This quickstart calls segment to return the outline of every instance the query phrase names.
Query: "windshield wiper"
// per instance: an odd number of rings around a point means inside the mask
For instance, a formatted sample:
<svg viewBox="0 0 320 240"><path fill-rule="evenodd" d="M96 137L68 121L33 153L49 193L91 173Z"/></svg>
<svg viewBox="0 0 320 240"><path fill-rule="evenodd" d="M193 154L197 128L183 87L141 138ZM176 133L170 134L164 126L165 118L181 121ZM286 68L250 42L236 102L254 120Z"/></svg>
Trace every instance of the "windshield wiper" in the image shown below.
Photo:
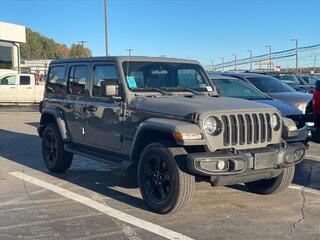
<svg viewBox="0 0 320 240"><path fill-rule="evenodd" d="M150 91L154 91L162 94L163 95L172 95L171 93L166 91L159 88L156 88L153 87L149 88L135 88L138 90Z"/></svg>
<svg viewBox="0 0 320 240"><path fill-rule="evenodd" d="M196 95L204 95L203 93L190 88L184 87L174 87L176 88L172 88L172 89L180 91L187 91L192 93Z"/></svg>

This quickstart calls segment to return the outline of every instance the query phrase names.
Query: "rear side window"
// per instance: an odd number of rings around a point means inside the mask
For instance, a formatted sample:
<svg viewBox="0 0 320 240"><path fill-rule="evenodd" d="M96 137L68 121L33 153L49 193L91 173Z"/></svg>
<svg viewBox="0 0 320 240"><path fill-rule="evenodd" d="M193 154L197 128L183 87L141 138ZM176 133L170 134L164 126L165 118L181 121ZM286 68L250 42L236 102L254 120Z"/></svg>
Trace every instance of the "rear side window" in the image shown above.
<svg viewBox="0 0 320 240"><path fill-rule="evenodd" d="M78 95L82 95L85 93L85 89L87 80L87 66L73 66L70 68L69 75L69 81L68 92L69 94Z"/></svg>
<svg viewBox="0 0 320 240"><path fill-rule="evenodd" d="M46 90L48 93L61 94L65 93L66 87L66 80L64 76L65 70L65 66L52 66L50 70L47 85Z"/></svg>
<svg viewBox="0 0 320 240"><path fill-rule="evenodd" d="M20 76L20 85L30 85L30 77L28 76Z"/></svg>
<svg viewBox="0 0 320 240"><path fill-rule="evenodd" d="M105 81L116 80L118 79L117 72L115 66L95 66L94 70L94 74L93 89L92 96L102 96L101 86L101 82Z"/></svg>

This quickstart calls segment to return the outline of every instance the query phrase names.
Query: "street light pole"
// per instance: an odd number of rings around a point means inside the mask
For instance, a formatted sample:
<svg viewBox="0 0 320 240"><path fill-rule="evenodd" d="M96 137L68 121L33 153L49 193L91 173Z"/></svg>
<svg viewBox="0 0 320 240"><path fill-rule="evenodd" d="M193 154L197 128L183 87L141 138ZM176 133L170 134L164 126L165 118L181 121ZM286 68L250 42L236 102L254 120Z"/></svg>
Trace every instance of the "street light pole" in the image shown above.
<svg viewBox="0 0 320 240"><path fill-rule="evenodd" d="M224 73L224 58L223 57L221 58L222 62L222 70Z"/></svg>
<svg viewBox="0 0 320 240"><path fill-rule="evenodd" d="M271 56L272 52L271 48L272 50L271 45L266 45L266 48L270 49L269 50L269 70L273 69L271 67Z"/></svg>
<svg viewBox="0 0 320 240"><path fill-rule="evenodd" d="M248 50L246 51L250 53L250 71L252 71L252 50Z"/></svg>
<svg viewBox="0 0 320 240"><path fill-rule="evenodd" d="M237 54L232 54L234 57L234 65L235 67L234 71L236 71L237 67Z"/></svg>
<svg viewBox="0 0 320 240"><path fill-rule="evenodd" d="M104 26L105 30L104 28L105 32L105 55L107 56L109 55L108 50L108 38L107 23L107 0L104 0Z"/></svg>
<svg viewBox="0 0 320 240"><path fill-rule="evenodd" d="M292 39L290 40L295 42L296 56L296 74L298 74L298 39Z"/></svg>

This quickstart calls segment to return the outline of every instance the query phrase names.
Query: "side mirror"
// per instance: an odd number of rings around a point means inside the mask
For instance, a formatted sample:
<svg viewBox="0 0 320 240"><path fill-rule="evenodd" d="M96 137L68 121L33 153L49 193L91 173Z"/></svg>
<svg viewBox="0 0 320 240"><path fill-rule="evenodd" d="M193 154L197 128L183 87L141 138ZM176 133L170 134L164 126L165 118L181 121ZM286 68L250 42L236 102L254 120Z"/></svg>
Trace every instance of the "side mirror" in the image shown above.
<svg viewBox="0 0 320 240"><path fill-rule="evenodd" d="M115 79L111 79L106 81L101 81L101 95L104 97L113 97L118 95L118 81Z"/></svg>

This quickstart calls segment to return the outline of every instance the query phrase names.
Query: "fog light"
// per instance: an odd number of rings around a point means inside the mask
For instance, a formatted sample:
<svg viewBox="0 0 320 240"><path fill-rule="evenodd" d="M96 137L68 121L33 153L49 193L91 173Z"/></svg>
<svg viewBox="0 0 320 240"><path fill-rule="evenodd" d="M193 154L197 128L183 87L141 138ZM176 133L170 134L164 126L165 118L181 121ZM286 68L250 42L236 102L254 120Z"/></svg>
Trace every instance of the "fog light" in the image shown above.
<svg viewBox="0 0 320 240"><path fill-rule="evenodd" d="M224 172L228 170L229 168L229 164L227 160L220 160L208 158L199 158L201 159L197 159L196 165L200 168L198 169L205 170L211 172Z"/></svg>
<svg viewBox="0 0 320 240"><path fill-rule="evenodd" d="M220 170L225 170L227 165L226 161L219 160L217 163L217 169Z"/></svg>

